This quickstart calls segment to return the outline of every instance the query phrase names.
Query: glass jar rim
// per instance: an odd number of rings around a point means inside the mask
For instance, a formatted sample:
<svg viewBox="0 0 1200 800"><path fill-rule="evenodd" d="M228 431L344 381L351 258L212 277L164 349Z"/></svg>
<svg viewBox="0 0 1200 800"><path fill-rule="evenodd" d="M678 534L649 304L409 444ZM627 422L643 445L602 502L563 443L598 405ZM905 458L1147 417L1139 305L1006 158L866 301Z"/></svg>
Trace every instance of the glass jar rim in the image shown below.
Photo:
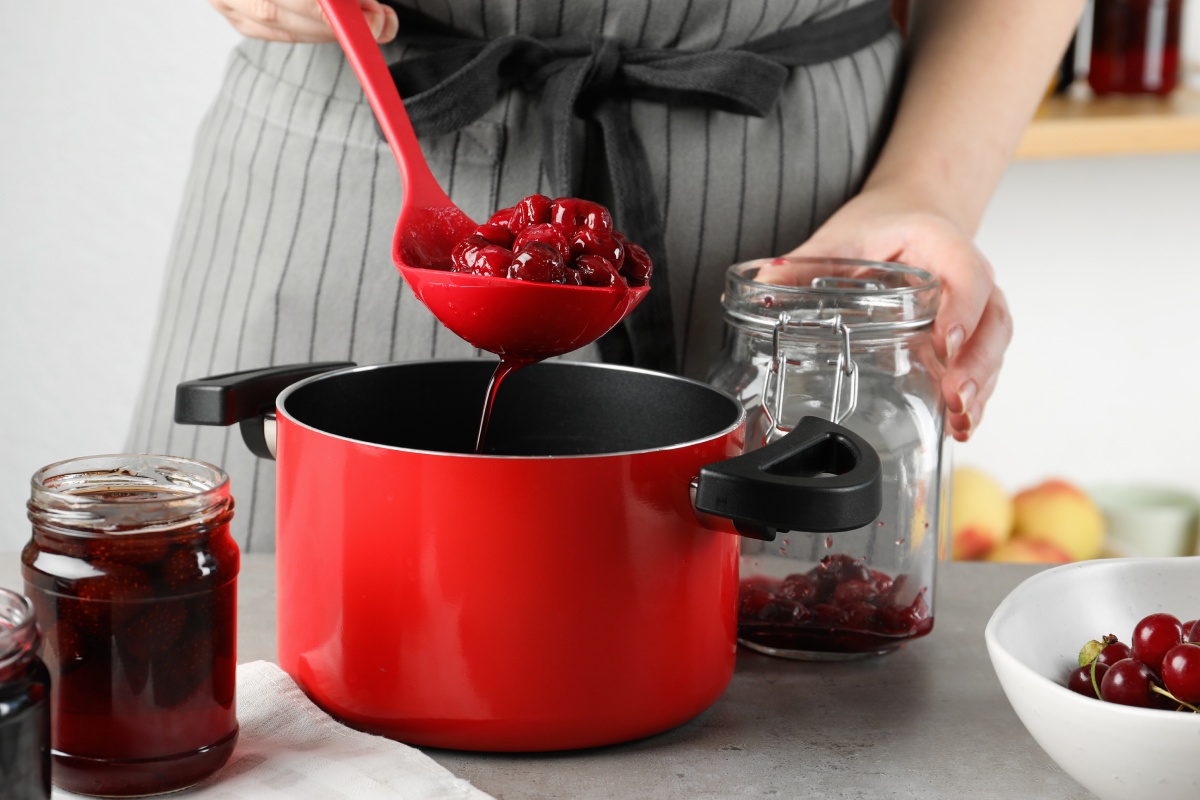
<svg viewBox="0 0 1200 800"><path fill-rule="evenodd" d="M31 493L27 506L31 520L77 535L134 534L165 530L189 524L225 506L232 507L228 475L220 468L202 461L175 456L143 454L105 454L72 458L50 464L36 471L31 478Z"/></svg>
<svg viewBox="0 0 1200 800"><path fill-rule="evenodd" d="M785 315L793 321L804 319L823 319L840 314L846 327L853 331L897 331L918 329L932 324L940 302L941 280L927 270L899 263L846 258L786 256L754 260L732 265L727 271L725 292L722 298L725 314L734 324L766 330L774 328ZM796 272L809 278L807 283L778 283L760 280L757 276L763 268L791 265Z"/></svg>
<svg viewBox="0 0 1200 800"><path fill-rule="evenodd" d="M38 634L33 608L29 599L20 593L0 587L0 672L8 668L36 649Z"/></svg>

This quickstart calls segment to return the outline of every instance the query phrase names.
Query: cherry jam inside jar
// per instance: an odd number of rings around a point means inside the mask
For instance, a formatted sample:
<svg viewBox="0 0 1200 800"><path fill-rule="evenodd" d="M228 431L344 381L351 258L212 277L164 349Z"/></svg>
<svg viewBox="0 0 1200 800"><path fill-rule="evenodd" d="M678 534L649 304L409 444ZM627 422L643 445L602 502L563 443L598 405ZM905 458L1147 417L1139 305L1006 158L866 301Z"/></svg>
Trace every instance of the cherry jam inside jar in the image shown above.
<svg viewBox="0 0 1200 800"><path fill-rule="evenodd" d="M239 732L235 711L236 625L236 581L241 555L228 530L234 507L226 474L217 468L197 461L164 456L114 455L82 458L51 465L34 474L28 507L33 534L22 554L23 574L44 638L43 657L55 687L51 698L53 783L72 792L104 796L137 796L174 791L192 785L218 770L231 755Z"/></svg>
<svg viewBox="0 0 1200 800"><path fill-rule="evenodd" d="M27 599L11 591L0 589L0 798L7 800L47 800L51 797L50 726L50 675L37 653L40 639L31 604Z"/></svg>

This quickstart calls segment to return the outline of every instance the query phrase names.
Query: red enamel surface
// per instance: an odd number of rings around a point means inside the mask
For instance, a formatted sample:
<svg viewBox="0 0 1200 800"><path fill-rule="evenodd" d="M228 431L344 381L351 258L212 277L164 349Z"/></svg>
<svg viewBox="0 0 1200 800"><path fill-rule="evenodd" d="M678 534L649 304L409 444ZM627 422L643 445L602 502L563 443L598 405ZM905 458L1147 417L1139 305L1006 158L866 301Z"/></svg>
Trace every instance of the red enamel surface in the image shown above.
<svg viewBox="0 0 1200 800"><path fill-rule="evenodd" d="M349 724L414 744L473 750L524 751L577 748L629 740L668 729L699 714L719 697L733 673L735 651L738 536L700 526L691 509L687 485L701 466L741 452L743 428L711 441L641 454L564 458L507 458L410 452L351 442L305 428L280 414L278 434L278 661L322 707Z"/></svg>

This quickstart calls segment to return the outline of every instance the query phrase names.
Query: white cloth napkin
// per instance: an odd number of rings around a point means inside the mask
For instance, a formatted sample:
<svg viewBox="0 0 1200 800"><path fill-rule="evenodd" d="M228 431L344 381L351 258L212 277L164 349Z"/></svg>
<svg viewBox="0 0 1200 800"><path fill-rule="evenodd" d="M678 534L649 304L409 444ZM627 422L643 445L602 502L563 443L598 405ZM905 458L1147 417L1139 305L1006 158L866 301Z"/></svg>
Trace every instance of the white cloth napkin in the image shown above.
<svg viewBox="0 0 1200 800"><path fill-rule="evenodd" d="M312 703L287 674L271 662L259 661L237 666L237 712L240 725L239 739L230 760L221 770L195 787L169 797L221 800L322 800L396 798L407 800L495 800L457 777L417 749L386 738L364 733L342 725ZM81 796L55 788L52 800L67 800Z"/></svg>

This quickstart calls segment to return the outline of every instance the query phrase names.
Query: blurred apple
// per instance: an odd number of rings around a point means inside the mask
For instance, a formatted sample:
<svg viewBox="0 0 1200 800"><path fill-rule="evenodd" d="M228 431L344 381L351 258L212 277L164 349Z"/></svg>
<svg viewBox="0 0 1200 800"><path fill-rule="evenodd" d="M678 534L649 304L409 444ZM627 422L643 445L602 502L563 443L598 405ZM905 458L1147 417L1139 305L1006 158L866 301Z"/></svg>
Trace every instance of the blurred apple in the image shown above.
<svg viewBox="0 0 1200 800"><path fill-rule="evenodd" d="M1028 563L1068 563L1071 559L1069 555L1054 545L1040 541L1012 538L1007 542L994 549L987 554L985 560L995 562Z"/></svg>
<svg viewBox="0 0 1200 800"><path fill-rule="evenodd" d="M991 477L978 469L961 467L955 469L953 475L951 510L951 527L952 557L956 560L977 560L1009 540L1014 518L1013 501L1005 490Z"/></svg>
<svg viewBox="0 0 1200 800"><path fill-rule="evenodd" d="M1013 539L1048 544L1066 554L1070 560L1084 560L1099 557L1103 549L1105 534L1105 523L1102 513L1085 492L1067 481L1051 479L1018 493L1014 498L1014 516Z"/></svg>

